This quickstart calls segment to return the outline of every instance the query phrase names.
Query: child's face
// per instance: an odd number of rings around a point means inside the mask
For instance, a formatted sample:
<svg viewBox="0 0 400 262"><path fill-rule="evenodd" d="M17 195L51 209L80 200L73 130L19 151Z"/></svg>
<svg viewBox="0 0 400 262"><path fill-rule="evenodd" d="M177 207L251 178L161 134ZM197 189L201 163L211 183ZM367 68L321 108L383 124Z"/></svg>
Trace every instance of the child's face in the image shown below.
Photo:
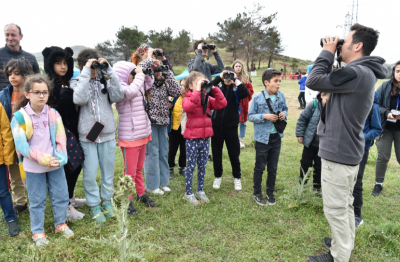
<svg viewBox="0 0 400 262"><path fill-rule="evenodd" d="M31 90L28 92L24 92L25 97L30 100L31 106L34 106L39 107L43 106L47 103L49 95L48 87L47 84L42 82L43 83L34 83Z"/></svg>
<svg viewBox="0 0 400 262"><path fill-rule="evenodd" d="M11 84L15 87L20 87L22 86L24 82L24 78L20 73L19 69L17 68L16 68L10 73L8 78ZM10 67L9 70L11 69Z"/></svg>
<svg viewBox="0 0 400 262"><path fill-rule="evenodd" d="M186 80L182 80L180 84L181 86L182 93L183 97L186 92L186 90L184 86L185 86Z"/></svg>
<svg viewBox="0 0 400 262"><path fill-rule="evenodd" d="M68 70L68 66L66 61L64 60L57 62L54 64L54 70L57 75L63 77L61 76L65 76L65 74L66 74Z"/></svg>
<svg viewBox="0 0 400 262"><path fill-rule="evenodd" d="M278 91L280 87L281 81L281 77L277 75L270 80L271 81L265 80L265 82L264 83L268 92L271 93L276 94Z"/></svg>

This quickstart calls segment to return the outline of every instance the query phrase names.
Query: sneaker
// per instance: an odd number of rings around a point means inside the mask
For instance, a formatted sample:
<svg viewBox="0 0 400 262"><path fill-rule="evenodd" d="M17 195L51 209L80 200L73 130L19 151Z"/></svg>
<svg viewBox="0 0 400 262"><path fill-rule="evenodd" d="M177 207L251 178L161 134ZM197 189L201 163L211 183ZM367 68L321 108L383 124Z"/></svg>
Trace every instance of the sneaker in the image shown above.
<svg viewBox="0 0 400 262"><path fill-rule="evenodd" d="M46 237L44 232L39 234L34 234L32 238L36 246L36 247L41 248L43 246L47 245L49 242Z"/></svg>
<svg viewBox="0 0 400 262"><path fill-rule="evenodd" d="M245 146L245 145L243 140L239 140L240 142L240 147L241 149L246 147Z"/></svg>
<svg viewBox="0 0 400 262"><path fill-rule="evenodd" d="M334 259L330 253L331 252L327 252L327 253L317 256L308 256L308 261L311 262L334 262Z"/></svg>
<svg viewBox="0 0 400 262"><path fill-rule="evenodd" d="M55 230L56 235L57 233L61 233L65 238L73 238L74 234L74 233L66 224L65 222L64 224L60 224Z"/></svg>
<svg viewBox="0 0 400 262"><path fill-rule="evenodd" d="M383 186L379 184L377 184L373 187L375 188L372 190L372 195L374 196L378 196L380 195L382 190L383 190Z"/></svg>
<svg viewBox="0 0 400 262"><path fill-rule="evenodd" d="M188 201L190 203L195 206L198 206L200 203L196 198L194 194L188 195L185 194L183 198L184 199Z"/></svg>
<svg viewBox="0 0 400 262"><path fill-rule="evenodd" d="M106 214L108 218L114 217L115 215L113 208L113 207L110 201L105 201L104 203L103 201L102 207L103 213L105 213Z"/></svg>
<svg viewBox="0 0 400 262"><path fill-rule="evenodd" d="M169 170L169 180L173 180L174 178L174 167L170 167Z"/></svg>
<svg viewBox="0 0 400 262"><path fill-rule="evenodd" d="M75 198L75 196L69 200L71 205L76 208L76 207L80 207L86 205L86 199L81 199Z"/></svg>
<svg viewBox="0 0 400 262"><path fill-rule="evenodd" d="M26 202L26 204L22 206L15 204L14 206L14 210L17 215L18 215L27 210L28 209L28 205Z"/></svg>
<svg viewBox="0 0 400 262"><path fill-rule="evenodd" d="M7 221L8 232L11 237L13 237L19 235L20 231L20 227L18 223L19 221L18 219L14 219L14 220Z"/></svg>
<svg viewBox="0 0 400 262"><path fill-rule="evenodd" d="M185 170L186 172L185 167L179 167L178 173L180 173L178 174L182 176L185 177Z"/></svg>
<svg viewBox="0 0 400 262"><path fill-rule="evenodd" d="M95 221L96 223L100 224L106 221L106 217L104 215L101 211L100 205L97 205L91 209L90 214Z"/></svg>
<svg viewBox="0 0 400 262"><path fill-rule="evenodd" d="M253 198L256 202L258 204L262 206L266 206L267 204L266 200L263 198L262 194L253 194Z"/></svg>
<svg viewBox="0 0 400 262"><path fill-rule="evenodd" d="M141 195L143 196L137 196L136 202L137 201L142 201L146 206L150 207L154 207L156 205L154 201L146 194Z"/></svg>
<svg viewBox="0 0 400 262"><path fill-rule="evenodd" d="M138 213L138 212L133 205L133 203L131 200L129 203L129 206L127 210L127 214L130 215L137 215Z"/></svg>
<svg viewBox="0 0 400 262"><path fill-rule="evenodd" d="M238 191L242 190L242 188L241 179L236 179L235 177L234 182L234 189Z"/></svg>
<svg viewBox="0 0 400 262"><path fill-rule="evenodd" d="M169 192L172 190L167 186L161 186L161 189L165 192Z"/></svg>
<svg viewBox="0 0 400 262"><path fill-rule="evenodd" d="M155 195L159 194L157 195L162 195L164 194L164 190L163 192L160 188L157 188L153 190L151 189L146 189L146 191L152 194L157 194Z"/></svg>
<svg viewBox="0 0 400 262"><path fill-rule="evenodd" d="M213 161L212 155L209 155L208 157L208 161L210 162L214 162Z"/></svg>
<svg viewBox="0 0 400 262"><path fill-rule="evenodd" d="M325 246L326 246L326 248L330 249L331 248L331 244L332 240L331 238L325 237L323 241Z"/></svg>
<svg viewBox="0 0 400 262"><path fill-rule="evenodd" d="M222 178L220 177L218 178L216 178L213 183L213 188L215 189L219 189L222 181Z"/></svg>
<svg viewBox="0 0 400 262"><path fill-rule="evenodd" d="M72 204L70 204L69 206L68 204L67 211L67 217L70 218L75 221L83 219L84 215L84 214L76 210Z"/></svg>
<svg viewBox="0 0 400 262"><path fill-rule="evenodd" d="M357 228L363 224L364 223L362 217L360 216L355 215L355 227Z"/></svg>
<svg viewBox="0 0 400 262"><path fill-rule="evenodd" d="M267 201L268 205L274 205L276 204L276 200L273 194L271 195L267 195Z"/></svg>
<svg viewBox="0 0 400 262"><path fill-rule="evenodd" d="M206 195L204 191L198 191L197 193L196 191L195 197L199 199L201 201L199 202L205 203L209 203L210 201Z"/></svg>

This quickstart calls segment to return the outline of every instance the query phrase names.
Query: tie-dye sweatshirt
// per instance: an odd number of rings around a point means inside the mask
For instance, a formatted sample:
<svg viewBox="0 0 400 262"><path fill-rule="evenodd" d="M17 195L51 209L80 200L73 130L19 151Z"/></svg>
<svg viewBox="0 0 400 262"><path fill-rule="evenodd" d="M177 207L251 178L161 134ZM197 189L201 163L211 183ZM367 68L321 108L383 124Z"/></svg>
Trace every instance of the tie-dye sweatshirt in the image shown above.
<svg viewBox="0 0 400 262"><path fill-rule="evenodd" d="M23 157L36 161L42 166L46 166L52 156L46 153L41 152L29 144L30 140L34 133L34 127L30 116L22 107L18 112L14 113L11 123L11 127L19 162L23 162ZM64 127L62 121L62 119L57 111L49 106L48 111L49 121L48 126L50 130L50 139L54 149L54 153L53 156L59 160L61 166L66 165L68 158L66 148L66 136Z"/></svg>

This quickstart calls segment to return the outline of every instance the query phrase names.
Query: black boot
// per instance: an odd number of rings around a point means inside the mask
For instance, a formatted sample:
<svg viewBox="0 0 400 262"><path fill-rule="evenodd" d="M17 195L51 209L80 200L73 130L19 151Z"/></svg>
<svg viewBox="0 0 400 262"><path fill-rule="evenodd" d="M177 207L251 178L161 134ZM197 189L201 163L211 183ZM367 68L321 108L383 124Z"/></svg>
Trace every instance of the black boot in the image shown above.
<svg viewBox="0 0 400 262"><path fill-rule="evenodd" d="M179 167L178 173L180 173L178 174L182 176L185 177L185 170L186 172L185 167Z"/></svg>
<svg viewBox="0 0 400 262"><path fill-rule="evenodd" d="M169 180L173 180L174 178L174 167L170 167L169 170Z"/></svg>
<svg viewBox="0 0 400 262"><path fill-rule="evenodd" d="M133 202L131 201L130 200L128 209L127 211L128 215L137 215L138 213L138 212L133 205Z"/></svg>

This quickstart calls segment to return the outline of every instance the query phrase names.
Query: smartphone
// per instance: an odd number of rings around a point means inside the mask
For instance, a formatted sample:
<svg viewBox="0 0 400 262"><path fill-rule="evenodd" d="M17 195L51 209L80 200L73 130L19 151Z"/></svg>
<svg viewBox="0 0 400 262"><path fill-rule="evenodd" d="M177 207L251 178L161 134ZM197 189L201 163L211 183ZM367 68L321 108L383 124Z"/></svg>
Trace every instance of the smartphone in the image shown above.
<svg viewBox="0 0 400 262"><path fill-rule="evenodd" d="M91 129L86 136L86 139L90 141L91 142L95 142L103 130L105 126L105 125L97 121L96 121L92 127Z"/></svg>

